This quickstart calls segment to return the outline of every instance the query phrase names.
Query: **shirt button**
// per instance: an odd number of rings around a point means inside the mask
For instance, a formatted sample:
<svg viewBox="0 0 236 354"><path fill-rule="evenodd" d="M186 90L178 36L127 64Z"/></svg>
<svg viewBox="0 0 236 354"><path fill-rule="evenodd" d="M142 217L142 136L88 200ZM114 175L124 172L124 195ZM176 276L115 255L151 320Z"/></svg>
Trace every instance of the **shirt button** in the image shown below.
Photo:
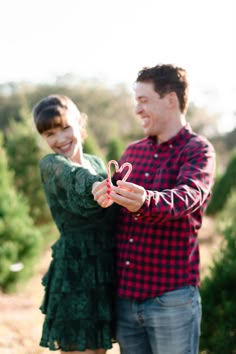
<svg viewBox="0 0 236 354"><path fill-rule="evenodd" d="M130 261L126 260L128 261L125 262L126 266L130 265Z"/></svg>
<svg viewBox="0 0 236 354"><path fill-rule="evenodd" d="M133 238L130 238L129 241L131 243L133 243L134 239L133 241Z"/></svg>
<svg viewBox="0 0 236 354"><path fill-rule="evenodd" d="M138 217L134 217L134 220L138 220Z"/></svg>
<svg viewBox="0 0 236 354"><path fill-rule="evenodd" d="M149 175L149 173L147 171L145 174L145 177L148 177Z"/></svg>
<svg viewBox="0 0 236 354"><path fill-rule="evenodd" d="M154 153L154 158L157 158L158 156L157 152L155 155Z"/></svg>
<svg viewBox="0 0 236 354"><path fill-rule="evenodd" d="M173 148L173 145L171 144L170 143L169 148Z"/></svg>

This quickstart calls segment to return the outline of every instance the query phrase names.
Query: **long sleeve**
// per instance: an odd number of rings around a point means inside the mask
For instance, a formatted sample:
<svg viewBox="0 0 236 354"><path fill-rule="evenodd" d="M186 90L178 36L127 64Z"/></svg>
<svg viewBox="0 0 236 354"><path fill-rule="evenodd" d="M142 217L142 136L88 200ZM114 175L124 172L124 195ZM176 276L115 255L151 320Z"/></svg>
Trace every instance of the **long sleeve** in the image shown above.
<svg viewBox="0 0 236 354"><path fill-rule="evenodd" d="M94 200L91 192L92 186L94 182L103 180L105 176L94 175L84 167L75 165L63 156L54 154L50 154L43 158L40 163L41 176L44 189L49 205L52 210L58 204L64 209L70 212L84 216L88 216L102 209L100 207Z"/></svg>
<svg viewBox="0 0 236 354"><path fill-rule="evenodd" d="M184 152L184 160L177 177L175 186L173 188L160 190L147 190L147 200L141 209L137 212L142 217L150 219L156 222L164 222L173 219L180 218L194 212L197 208L205 208L206 202L209 198L214 179L215 163L215 155L214 150L210 144L203 143L198 141L195 145L191 141L191 146L187 146Z"/></svg>

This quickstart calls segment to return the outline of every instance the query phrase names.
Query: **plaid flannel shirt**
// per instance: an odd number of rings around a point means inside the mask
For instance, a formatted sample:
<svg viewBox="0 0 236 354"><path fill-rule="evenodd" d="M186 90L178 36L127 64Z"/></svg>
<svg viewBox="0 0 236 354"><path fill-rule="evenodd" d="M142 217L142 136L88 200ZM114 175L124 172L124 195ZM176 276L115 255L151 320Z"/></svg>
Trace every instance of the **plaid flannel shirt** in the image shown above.
<svg viewBox="0 0 236 354"><path fill-rule="evenodd" d="M214 178L215 164L215 154L213 146L204 138L192 132L188 123L179 133L168 141L158 145L153 137L142 139L129 145L118 163L121 164L127 161L133 165L133 169L128 181L144 187L147 192L147 198L144 204L138 212L132 213L122 207L118 209L116 226L117 256L118 296L141 301L187 285L200 286L199 273L199 249L197 237L198 231L201 226L203 214L210 196ZM114 174L114 181L120 178L120 174Z"/></svg>

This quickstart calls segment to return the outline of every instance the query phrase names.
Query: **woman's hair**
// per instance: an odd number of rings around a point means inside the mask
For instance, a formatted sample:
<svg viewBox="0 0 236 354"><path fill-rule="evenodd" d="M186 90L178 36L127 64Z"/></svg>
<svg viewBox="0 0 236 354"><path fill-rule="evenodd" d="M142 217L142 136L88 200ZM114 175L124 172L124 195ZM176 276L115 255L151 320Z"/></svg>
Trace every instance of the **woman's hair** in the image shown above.
<svg viewBox="0 0 236 354"><path fill-rule="evenodd" d="M33 111L33 117L35 125L39 133L41 134L47 130L57 127L65 127L65 113L70 112L77 118L80 125L81 137L83 142L87 135L86 130L87 115L80 112L74 102L68 97L64 95L53 94L46 97L42 99L34 106Z"/></svg>
<svg viewBox="0 0 236 354"><path fill-rule="evenodd" d="M165 64L161 65L157 65L150 68L146 67L139 71L138 76L135 82L153 82L155 91L161 96L159 97L164 97L168 93L175 92L178 98L180 110L183 114L186 110L188 101L188 91L189 83L188 85L187 75L185 70L179 67L175 66L171 64Z"/></svg>

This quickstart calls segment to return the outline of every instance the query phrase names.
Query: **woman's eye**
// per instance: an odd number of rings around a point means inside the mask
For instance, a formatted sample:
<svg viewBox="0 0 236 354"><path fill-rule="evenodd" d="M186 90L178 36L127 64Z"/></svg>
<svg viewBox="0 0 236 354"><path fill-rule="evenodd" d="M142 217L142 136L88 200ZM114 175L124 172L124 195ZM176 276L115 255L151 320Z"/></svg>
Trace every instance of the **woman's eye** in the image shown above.
<svg viewBox="0 0 236 354"><path fill-rule="evenodd" d="M50 132L45 134L47 138L48 137L49 137L53 135L53 134L54 133Z"/></svg>
<svg viewBox="0 0 236 354"><path fill-rule="evenodd" d="M70 128L70 126L66 126L62 129L66 130L66 129Z"/></svg>

